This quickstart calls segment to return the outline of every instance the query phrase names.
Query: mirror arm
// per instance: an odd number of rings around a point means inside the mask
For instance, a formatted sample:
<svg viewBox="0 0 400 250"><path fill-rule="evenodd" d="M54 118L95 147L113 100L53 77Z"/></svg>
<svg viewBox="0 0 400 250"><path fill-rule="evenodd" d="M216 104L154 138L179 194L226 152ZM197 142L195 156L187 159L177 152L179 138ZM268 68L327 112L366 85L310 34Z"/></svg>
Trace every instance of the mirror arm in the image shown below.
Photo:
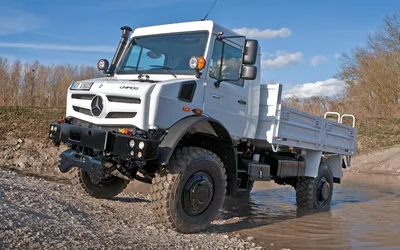
<svg viewBox="0 0 400 250"><path fill-rule="evenodd" d="M214 86L217 88L219 88L222 81L223 80L216 80L218 81L214 82Z"/></svg>

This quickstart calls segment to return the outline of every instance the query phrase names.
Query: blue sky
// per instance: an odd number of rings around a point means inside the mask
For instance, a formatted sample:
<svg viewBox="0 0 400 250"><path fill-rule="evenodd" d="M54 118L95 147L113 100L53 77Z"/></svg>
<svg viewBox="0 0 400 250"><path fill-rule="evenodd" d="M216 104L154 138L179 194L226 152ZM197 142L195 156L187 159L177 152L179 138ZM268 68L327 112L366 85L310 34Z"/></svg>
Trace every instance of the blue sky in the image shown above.
<svg viewBox="0 0 400 250"><path fill-rule="evenodd" d="M240 0L219 0L208 18L230 29L238 29L243 33L258 37L262 48L263 60L262 81L271 80L282 84L293 93L305 93L317 89L317 94L341 91L342 85L339 81L331 79L337 71L339 61L336 56L343 52L348 52L353 48L364 44L367 34L381 27L384 16L400 10L400 0L383 0L379 1L365 0L308 1ZM127 25L133 28L144 26L202 19L215 0L150 0L144 1L122 0L107 1L83 0L56 1L42 0L0 0L0 56L27 61L37 60L46 64L57 63L89 64L94 66L99 58L107 58L111 60L120 38L120 26Z"/></svg>

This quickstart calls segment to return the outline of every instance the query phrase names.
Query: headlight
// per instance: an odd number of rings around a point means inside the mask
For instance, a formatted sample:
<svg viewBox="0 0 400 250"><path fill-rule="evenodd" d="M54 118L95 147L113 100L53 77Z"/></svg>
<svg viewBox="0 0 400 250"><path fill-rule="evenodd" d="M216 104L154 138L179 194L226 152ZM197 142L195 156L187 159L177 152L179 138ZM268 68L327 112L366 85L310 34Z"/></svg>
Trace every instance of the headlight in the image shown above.
<svg viewBox="0 0 400 250"><path fill-rule="evenodd" d="M97 68L100 70L106 71L108 69L109 65L109 64L108 60L104 59L100 59L97 64Z"/></svg>
<svg viewBox="0 0 400 250"><path fill-rule="evenodd" d="M143 141L141 141L138 146L140 150L141 149L142 150L143 149L145 145Z"/></svg>
<svg viewBox="0 0 400 250"><path fill-rule="evenodd" d="M201 70L203 69L205 65L205 61L204 57L191 57L189 61L189 64L190 68L197 70Z"/></svg>
<svg viewBox="0 0 400 250"><path fill-rule="evenodd" d="M132 149L135 145L135 141L134 140L130 140L129 145Z"/></svg>

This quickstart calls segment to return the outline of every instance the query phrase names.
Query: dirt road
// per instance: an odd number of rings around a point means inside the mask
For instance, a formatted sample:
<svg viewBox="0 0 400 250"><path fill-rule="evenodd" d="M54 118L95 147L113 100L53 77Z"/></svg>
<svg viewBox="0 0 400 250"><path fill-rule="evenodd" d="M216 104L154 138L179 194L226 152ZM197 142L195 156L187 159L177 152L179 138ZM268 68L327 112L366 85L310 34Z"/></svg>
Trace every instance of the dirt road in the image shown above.
<svg viewBox="0 0 400 250"><path fill-rule="evenodd" d="M0 249L7 249L94 249L103 249L108 248L121 249L235 249L239 247L249 249L262 249L250 241L244 241L240 236L236 239L235 235L218 232L218 225L211 226L207 231L197 234L185 235L168 230L157 224L151 211L148 207L148 199L147 195L134 192L124 193L111 200L100 200L81 195L73 190L70 185L53 181L49 181L36 177L30 177L11 171L0 169ZM223 220L216 220L214 224L223 223Z"/></svg>

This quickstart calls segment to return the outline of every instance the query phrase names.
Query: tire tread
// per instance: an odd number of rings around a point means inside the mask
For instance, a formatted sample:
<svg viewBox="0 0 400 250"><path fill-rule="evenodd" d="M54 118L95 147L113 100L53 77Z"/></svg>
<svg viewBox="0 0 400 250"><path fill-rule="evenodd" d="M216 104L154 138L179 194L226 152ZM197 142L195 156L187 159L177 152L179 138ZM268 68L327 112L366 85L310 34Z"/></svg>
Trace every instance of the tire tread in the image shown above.
<svg viewBox="0 0 400 250"><path fill-rule="evenodd" d="M172 213L169 202L174 184L179 177L181 172L185 170L185 167L190 160L200 155L207 154L213 156L218 162L218 164L223 172L225 181L227 178L226 172L223 164L219 157L211 151L198 147L184 147L176 150L170 161L168 170L164 168L153 178L150 195L151 199L151 208L160 221L168 228L183 233L189 233L198 231L204 229L205 225L192 225L191 228L184 228L178 227L172 218ZM225 182L225 194L226 192L226 181Z"/></svg>

